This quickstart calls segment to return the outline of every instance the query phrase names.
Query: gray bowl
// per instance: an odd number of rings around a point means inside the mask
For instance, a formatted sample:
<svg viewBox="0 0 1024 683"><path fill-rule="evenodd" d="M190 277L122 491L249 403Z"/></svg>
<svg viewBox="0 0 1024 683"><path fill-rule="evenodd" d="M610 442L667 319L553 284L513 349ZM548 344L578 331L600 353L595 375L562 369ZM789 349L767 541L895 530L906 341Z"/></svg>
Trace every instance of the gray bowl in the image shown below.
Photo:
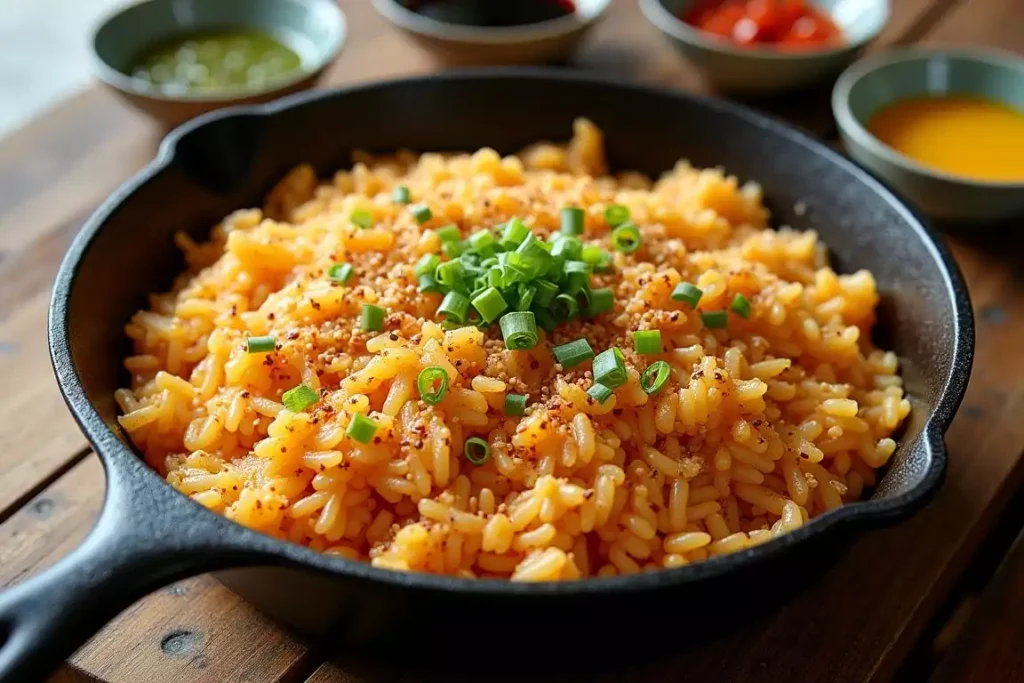
<svg viewBox="0 0 1024 683"><path fill-rule="evenodd" d="M346 24L344 15L333 0L148 0L121 9L103 21L96 30L92 43L99 79L128 101L168 126L173 126L206 112L229 105L265 102L312 86L340 52L346 36ZM170 38L208 31L240 28L258 30L272 35L298 53L302 61L302 68L289 78L272 82L264 89L243 88L205 93L169 94L132 77L130 73L136 59L148 48Z"/></svg>
<svg viewBox="0 0 1024 683"><path fill-rule="evenodd" d="M406 33L433 56L439 62L445 65L530 65L562 61L569 57L581 40L605 13L613 0L576 0L576 10L573 14L532 24L506 27L476 26L444 22L410 10L396 0L372 0L373 6L380 15ZM514 0L490 0L494 2L509 2Z"/></svg>
<svg viewBox="0 0 1024 683"><path fill-rule="evenodd" d="M910 97L951 94L974 95L1001 102L1024 111L1024 60L1006 51L972 50L910 50L894 51L865 59L851 66L838 80L832 93L832 107L843 141L852 157L901 191L931 217L944 220L989 222L1024 215L1024 179L1018 182L983 181L949 174L925 167L888 146L869 132L865 125L873 114L895 101Z"/></svg>
<svg viewBox="0 0 1024 683"><path fill-rule="evenodd" d="M781 50L769 46L741 47L683 22L678 16L693 4L694 0L638 0L645 17L667 37L683 56L701 70L709 82L721 90L740 93L763 93L778 92L805 87L838 73L853 60L864 46L878 35L889 20L889 0L809 0L812 4L829 14L847 39L840 47L817 50Z"/></svg>

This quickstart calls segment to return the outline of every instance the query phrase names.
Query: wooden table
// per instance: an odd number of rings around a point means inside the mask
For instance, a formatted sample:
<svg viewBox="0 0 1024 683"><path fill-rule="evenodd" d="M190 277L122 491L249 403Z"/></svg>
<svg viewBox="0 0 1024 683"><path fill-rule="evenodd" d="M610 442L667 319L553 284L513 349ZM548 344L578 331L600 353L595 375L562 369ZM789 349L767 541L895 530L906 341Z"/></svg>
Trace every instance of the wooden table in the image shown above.
<svg viewBox="0 0 1024 683"><path fill-rule="evenodd" d="M1009 547L1021 526L1020 504L1012 504L1024 472L1024 356L1020 352L1024 326L1024 238L964 230L948 238L967 279L978 320L977 359L966 400L948 435L950 462L948 479L936 500L912 521L858 540L831 572L809 578L807 591L769 618L739 626L734 633L696 651L654 659L629 671L608 672L607 680L847 682L897 680L1024 681L1024 539ZM64 250L86 216L113 189L154 155L160 132L104 90L87 89L0 143L0 375L6 388L0 396L0 544L0 586L13 583L55 561L83 538L101 505L104 487L101 467L65 409L51 375L45 347L46 308L54 273ZM322 645L301 641L261 615L210 577L197 577L159 591L130 608L74 656L55 680L160 683L425 681L430 675L353 657L325 662ZM897 45L981 44L1024 52L1024 3L1019 0L893 0L893 20L872 50ZM633 0L618 0L579 58L578 66L694 90L707 90L696 71L674 53L640 15ZM376 15L365 0L342 0L350 22L349 45L327 78L331 85L432 71L429 59ZM831 140L835 136L824 90L804 96L755 103Z"/></svg>

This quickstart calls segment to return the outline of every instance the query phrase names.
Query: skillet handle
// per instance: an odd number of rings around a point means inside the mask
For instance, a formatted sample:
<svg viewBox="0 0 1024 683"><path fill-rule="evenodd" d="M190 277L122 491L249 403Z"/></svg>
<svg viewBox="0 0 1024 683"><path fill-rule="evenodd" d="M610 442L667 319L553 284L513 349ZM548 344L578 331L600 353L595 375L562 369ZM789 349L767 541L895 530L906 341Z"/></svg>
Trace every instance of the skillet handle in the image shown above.
<svg viewBox="0 0 1024 683"><path fill-rule="evenodd" d="M119 613L140 598L160 587L189 576L231 565L232 555L190 546L150 535L144 524L134 524L129 511L108 497L99 522L82 544L53 566L25 581L0 592L0 683L25 683L45 680L62 662Z"/></svg>

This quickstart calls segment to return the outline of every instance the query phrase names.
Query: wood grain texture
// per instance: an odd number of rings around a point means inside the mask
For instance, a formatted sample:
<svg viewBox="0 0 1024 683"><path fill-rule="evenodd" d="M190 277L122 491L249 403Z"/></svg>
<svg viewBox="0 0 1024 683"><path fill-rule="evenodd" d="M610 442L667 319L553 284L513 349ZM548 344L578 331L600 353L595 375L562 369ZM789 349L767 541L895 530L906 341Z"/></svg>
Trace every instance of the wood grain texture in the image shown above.
<svg viewBox="0 0 1024 683"><path fill-rule="evenodd" d="M68 244L91 211L128 176L153 156L156 134L149 124L128 110L107 92L96 88L76 97L0 143L0 373L7 386L18 387L19 391L0 392L0 411L20 418L3 422L0 434L0 521L28 496L37 491L84 452L85 442L64 406L51 373L46 348L46 315L52 282Z"/></svg>
<svg viewBox="0 0 1024 683"><path fill-rule="evenodd" d="M187 681L191 683L223 683L227 681L281 681L302 664L308 652L305 647L210 576L202 576L171 585L134 604L74 656L72 666L58 674L55 680L77 681L90 680L131 683L146 681ZM54 563L84 538L94 521L102 503L104 488L102 466L92 453L57 481L32 499L0 527L0 586L7 586Z"/></svg>
<svg viewBox="0 0 1024 683"><path fill-rule="evenodd" d="M1024 371L1015 340L1024 334L1024 293L1017 267L1024 255L1021 245L962 237L952 239L979 314L978 359L965 405L950 432L950 475L937 500L910 523L860 539L836 568L820 577L809 577L809 590L770 618L751 624L697 652L606 674L607 681L705 680L710 681L886 681L1023 476L1019 458L1024 440L1024 389L1017 380ZM64 250L84 218L112 189L154 156L160 131L104 90L90 89L0 143L0 373L20 391L0 393L0 411L20 418L0 423L0 520L13 513L0 527L0 584L10 583L55 561L84 536L102 499L102 475L94 455L81 461L86 446L57 393L45 352L45 316L50 284ZM256 683L299 679L316 664L302 645L207 576L152 595L129 609L75 656L73 665L54 680L179 683L246 680ZM1024 4L1016 0L895 0L891 23L872 49L922 40L939 44L977 41L1023 52ZM596 29L573 65L606 74L706 92L698 71L682 60L640 16L633 0L615 0L606 20ZM350 24L349 43L326 79L332 85L429 72L437 68L429 56L378 17L366 0L341 0ZM322 665L309 680L318 683L440 680L430 673L392 670L389 664L350 658ZM822 135L832 132L826 88L793 97L752 102Z"/></svg>
<svg viewBox="0 0 1024 683"><path fill-rule="evenodd" d="M1024 597L1024 532L1021 533L978 602L960 637L938 666L930 683L1018 683L1024 679Z"/></svg>
<svg viewBox="0 0 1024 683"><path fill-rule="evenodd" d="M1024 5L1018 0L960 0L958 4L940 20L921 42L929 47L948 46L997 48L1010 51L1018 56L1024 55Z"/></svg>

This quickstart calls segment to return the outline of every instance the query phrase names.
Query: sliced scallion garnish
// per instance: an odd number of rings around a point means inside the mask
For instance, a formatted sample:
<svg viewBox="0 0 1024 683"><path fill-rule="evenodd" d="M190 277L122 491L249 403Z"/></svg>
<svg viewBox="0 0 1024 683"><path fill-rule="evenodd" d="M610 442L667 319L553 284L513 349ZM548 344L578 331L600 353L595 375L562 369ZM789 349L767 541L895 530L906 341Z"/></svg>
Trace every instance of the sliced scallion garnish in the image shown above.
<svg viewBox="0 0 1024 683"><path fill-rule="evenodd" d="M464 455L469 462L476 466L480 466L486 463L490 456L490 446L487 441L479 437L472 437L467 439L464 445Z"/></svg>
<svg viewBox="0 0 1024 683"><path fill-rule="evenodd" d="M517 311L508 313L501 317L499 323L503 338L508 349L515 350L523 350L535 348L539 338L534 313L529 311Z"/></svg>
<svg viewBox="0 0 1024 683"><path fill-rule="evenodd" d="M429 366L420 372L417 379L417 386L421 399L425 402L431 405L436 405L442 400L447 391L449 382L447 372L442 368L438 366Z"/></svg>
<svg viewBox="0 0 1024 683"><path fill-rule="evenodd" d="M356 413L352 418L346 431L347 436L358 443L369 444L372 440L378 428L377 423L364 415Z"/></svg>
<svg viewBox="0 0 1024 683"><path fill-rule="evenodd" d="M299 413L318 402L319 396L315 391L303 384L301 384L285 392L282 395L282 402L286 409L294 413Z"/></svg>

